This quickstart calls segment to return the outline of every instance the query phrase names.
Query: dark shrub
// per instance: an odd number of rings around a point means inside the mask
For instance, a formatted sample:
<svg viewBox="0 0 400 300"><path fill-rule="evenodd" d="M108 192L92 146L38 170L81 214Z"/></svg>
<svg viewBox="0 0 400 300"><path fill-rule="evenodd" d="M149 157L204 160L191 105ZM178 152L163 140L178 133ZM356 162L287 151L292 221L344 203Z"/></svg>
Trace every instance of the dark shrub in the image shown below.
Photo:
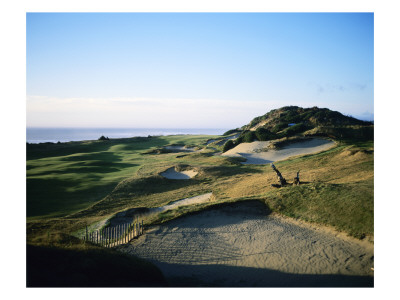
<svg viewBox="0 0 400 300"><path fill-rule="evenodd" d="M232 140L228 140L224 145L223 148L223 152L225 152L235 147L236 146L234 142Z"/></svg>
<svg viewBox="0 0 400 300"><path fill-rule="evenodd" d="M109 138L102 135L98 140L109 140Z"/></svg>
<svg viewBox="0 0 400 300"><path fill-rule="evenodd" d="M249 143L255 141L253 140L257 140L257 137L254 131L246 131L242 133L237 140L237 142L238 144L243 143Z"/></svg>
<svg viewBox="0 0 400 300"><path fill-rule="evenodd" d="M299 123L299 124L294 125L290 127L285 130L286 135L289 136L306 131L307 129L307 125L306 127L303 123Z"/></svg>
<svg viewBox="0 0 400 300"><path fill-rule="evenodd" d="M272 128L271 132L272 131L274 133L276 133L288 127L288 123L286 122L281 122L277 124Z"/></svg>
<svg viewBox="0 0 400 300"><path fill-rule="evenodd" d="M229 130L224 133L223 136L225 136L240 132L242 131L238 128L235 129Z"/></svg>
<svg viewBox="0 0 400 300"><path fill-rule="evenodd" d="M255 132L256 138L260 141L265 141L272 140L276 138L276 135L267 129L265 128L260 128L262 127L258 128L257 128Z"/></svg>

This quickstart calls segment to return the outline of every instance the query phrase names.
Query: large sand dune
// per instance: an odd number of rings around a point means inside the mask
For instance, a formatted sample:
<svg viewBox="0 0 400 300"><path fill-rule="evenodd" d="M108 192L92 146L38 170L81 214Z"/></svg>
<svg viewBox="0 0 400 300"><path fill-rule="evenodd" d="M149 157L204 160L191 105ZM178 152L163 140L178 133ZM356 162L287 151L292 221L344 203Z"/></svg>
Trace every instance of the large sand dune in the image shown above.
<svg viewBox="0 0 400 300"><path fill-rule="evenodd" d="M268 141L257 141L250 143L242 143L232 149L229 150L222 154L222 156L238 157L242 157L248 160L242 164L266 164L286 159L293 156L315 153L326 150L334 146L336 144L328 139L314 138L302 141L294 142L278 150L268 149L270 142Z"/></svg>
<svg viewBox="0 0 400 300"><path fill-rule="evenodd" d="M173 220L163 225L152 227L144 236L119 249L151 261L160 268L172 286L373 286L373 245L348 238L341 238L327 231L276 216L268 215L265 206L259 202L252 201L233 204Z"/></svg>

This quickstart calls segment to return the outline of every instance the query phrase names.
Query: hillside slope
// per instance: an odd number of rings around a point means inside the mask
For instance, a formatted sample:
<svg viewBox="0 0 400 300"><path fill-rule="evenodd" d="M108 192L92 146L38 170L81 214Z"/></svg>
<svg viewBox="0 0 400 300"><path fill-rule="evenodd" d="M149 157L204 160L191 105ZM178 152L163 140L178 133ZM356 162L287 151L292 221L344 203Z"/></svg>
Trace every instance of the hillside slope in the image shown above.
<svg viewBox="0 0 400 300"><path fill-rule="evenodd" d="M373 140L373 123L364 121L348 116L343 115L339 112L324 108L313 107L311 108L304 108L296 106L288 106L273 110L263 115L255 118L245 125L235 130L228 131L229 133L236 132L241 132L236 141L227 142L224 148L224 152L243 142L264 141L291 137L295 135L306 136L322 136L340 140L344 139Z"/></svg>

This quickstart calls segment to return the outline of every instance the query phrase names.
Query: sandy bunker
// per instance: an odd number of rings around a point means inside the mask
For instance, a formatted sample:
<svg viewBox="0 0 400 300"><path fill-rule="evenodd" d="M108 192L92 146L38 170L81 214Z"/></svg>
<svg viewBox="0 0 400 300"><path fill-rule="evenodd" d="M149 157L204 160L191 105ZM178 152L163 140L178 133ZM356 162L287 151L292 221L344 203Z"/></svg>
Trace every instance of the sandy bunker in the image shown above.
<svg viewBox="0 0 400 300"><path fill-rule="evenodd" d="M326 139L318 138L313 138L302 141L294 142L278 150L267 149L270 144L270 141L257 141L250 143L242 143L226 152L221 155L223 156L238 157L242 157L248 160L242 164L266 164L286 159L293 156L309 154L315 153L326 150L334 146L334 142Z"/></svg>
<svg viewBox="0 0 400 300"><path fill-rule="evenodd" d="M198 174L198 172L194 170L176 171L174 167L168 169L164 172L160 173L160 175L168 179L182 180L186 180L192 178Z"/></svg>
<svg viewBox="0 0 400 300"><path fill-rule="evenodd" d="M307 225L302 225L290 220L268 214L264 205L255 201L247 201L205 211L171 221L163 225L153 227L143 236L119 250L151 261L158 266L172 285L179 286L373 286L373 246L350 238L342 239L329 232Z"/></svg>
<svg viewBox="0 0 400 300"><path fill-rule="evenodd" d="M199 152L200 150L196 148L192 147L180 146L167 146L164 148L173 152Z"/></svg>

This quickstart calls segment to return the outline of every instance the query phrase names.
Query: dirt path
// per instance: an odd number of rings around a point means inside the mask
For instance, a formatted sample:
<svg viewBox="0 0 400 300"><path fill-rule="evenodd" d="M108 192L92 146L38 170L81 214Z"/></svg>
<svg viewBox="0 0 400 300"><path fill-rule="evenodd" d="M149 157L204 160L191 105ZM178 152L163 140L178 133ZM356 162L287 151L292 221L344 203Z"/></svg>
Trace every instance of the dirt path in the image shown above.
<svg viewBox="0 0 400 300"><path fill-rule="evenodd" d="M146 234L120 250L151 261L159 267L172 286L373 286L373 247L355 240L338 238L334 234L309 226L303 226L281 217L269 215L261 202L251 202L232 204L177 219L160 226L153 227Z"/></svg>

